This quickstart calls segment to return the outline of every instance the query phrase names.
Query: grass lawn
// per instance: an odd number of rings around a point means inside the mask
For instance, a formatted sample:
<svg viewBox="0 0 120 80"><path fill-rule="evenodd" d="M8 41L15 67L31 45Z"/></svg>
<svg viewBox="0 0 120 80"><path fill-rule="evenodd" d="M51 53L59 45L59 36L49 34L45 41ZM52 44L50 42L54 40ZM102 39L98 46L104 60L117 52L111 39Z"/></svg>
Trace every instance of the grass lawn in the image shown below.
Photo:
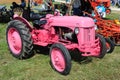
<svg viewBox="0 0 120 80"><path fill-rule="evenodd" d="M19 60L15 58L10 54L6 44L5 36L6 24L0 24L0 80L120 80L120 47L118 46L117 46L112 54L108 54L102 59L92 58L92 61L85 63L75 59L73 56L72 60L72 68L70 74L66 76L61 75L54 71L51 67L49 63L49 56L45 54L43 53L45 52L41 52L41 54L37 54L31 58L26 60Z"/></svg>
<svg viewBox="0 0 120 80"><path fill-rule="evenodd" d="M19 60L13 57L10 53L7 46L6 41L5 35L7 23L0 23L0 80L120 80L120 46L116 46L114 51L112 54L108 54L102 59L93 58L89 58L89 60L86 64L86 62L82 62L78 59L79 60L74 59L77 57L72 57L72 68L70 74L66 76L61 75L53 70L50 65L49 62L49 56L46 51L42 51L41 53L37 53L36 55L29 59L25 60ZM111 19L115 19L119 17L117 16L120 16L120 14L118 14L118 12L111 12L113 13L107 16Z"/></svg>
<svg viewBox="0 0 120 80"><path fill-rule="evenodd" d="M4 5L8 4L6 5L13 3L11 2L15 2L20 3L21 0L1 0L0 3L1 4L6 4Z"/></svg>

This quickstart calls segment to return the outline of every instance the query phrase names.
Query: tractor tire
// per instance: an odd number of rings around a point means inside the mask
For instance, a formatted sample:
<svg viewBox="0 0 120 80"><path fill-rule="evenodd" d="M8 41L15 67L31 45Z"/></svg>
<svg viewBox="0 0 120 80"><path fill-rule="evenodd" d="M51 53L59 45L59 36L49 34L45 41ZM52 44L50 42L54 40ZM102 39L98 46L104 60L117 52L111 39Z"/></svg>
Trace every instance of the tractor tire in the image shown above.
<svg viewBox="0 0 120 80"><path fill-rule="evenodd" d="M118 42L116 39L116 37L112 38L111 36L110 39L114 44L116 46L120 46L119 40Z"/></svg>
<svg viewBox="0 0 120 80"><path fill-rule="evenodd" d="M99 58L103 58L107 52L106 43L105 39L102 35L98 34L96 34L96 38L99 38L100 42L99 44L100 46L100 53L98 57Z"/></svg>
<svg viewBox="0 0 120 80"><path fill-rule="evenodd" d="M29 58L33 56L33 41L32 41L30 32L28 28L27 28L25 24L17 20L12 20L14 21L10 21L8 24L8 26L6 32L6 38L9 50L10 50L11 54L15 57L19 59L25 59Z"/></svg>
<svg viewBox="0 0 120 80"><path fill-rule="evenodd" d="M118 0L118 3L117 1L118 4L119 9L120 7L120 0Z"/></svg>
<svg viewBox="0 0 120 80"><path fill-rule="evenodd" d="M112 0L111 1L111 6L116 6L117 2L118 1Z"/></svg>
<svg viewBox="0 0 120 80"><path fill-rule="evenodd" d="M63 75L66 75L70 73L71 67L71 57L68 51L62 44L56 43L57 44L53 44L50 49L50 60L51 66L54 70Z"/></svg>
<svg viewBox="0 0 120 80"><path fill-rule="evenodd" d="M107 53L112 53L115 47L115 46L111 39L109 38L105 38L106 41Z"/></svg>

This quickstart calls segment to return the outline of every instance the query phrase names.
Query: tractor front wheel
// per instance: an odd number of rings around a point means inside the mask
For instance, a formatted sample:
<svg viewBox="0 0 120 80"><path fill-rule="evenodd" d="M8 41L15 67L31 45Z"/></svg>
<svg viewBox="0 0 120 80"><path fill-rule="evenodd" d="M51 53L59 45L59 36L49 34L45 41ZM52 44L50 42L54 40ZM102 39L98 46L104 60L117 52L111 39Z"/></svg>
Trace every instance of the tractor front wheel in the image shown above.
<svg viewBox="0 0 120 80"><path fill-rule="evenodd" d="M33 54L33 43L31 42L33 42L31 38L31 35L28 28L27 28L25 24L20 21L16 20L12 20L14 21L10 21L8 24L7 30L6 33L6 38L8 46L10 51L13 56L19 59L25 59L31 57Z"/></svg>
<svg viewBox="0 0 120 80"><path fill-rule="evenodd" d="M98 57L99 58L103 58L107 52L106 43L105 39L102 35L98 34L96 34L96 38L99 38L99 43L100 49L100 53Z"/></svg>
<svg viewBox="0 0 120 80"><path fill-rule="evenodd" d="M71 57L68 51L62 44L56 43L57 44L53 44L50 49L50 62L53 69L58 72L62 74L62 75L66 75L69 74L69 73L71 69Z"/></svg>
<svg viewBox="0 0 120 80"><path fill-rule="evenodd" d="M105 38L106 41L107 53L112 53L115 47L114 42L113 44L112 40L109 39L111 38Z"/></svg>

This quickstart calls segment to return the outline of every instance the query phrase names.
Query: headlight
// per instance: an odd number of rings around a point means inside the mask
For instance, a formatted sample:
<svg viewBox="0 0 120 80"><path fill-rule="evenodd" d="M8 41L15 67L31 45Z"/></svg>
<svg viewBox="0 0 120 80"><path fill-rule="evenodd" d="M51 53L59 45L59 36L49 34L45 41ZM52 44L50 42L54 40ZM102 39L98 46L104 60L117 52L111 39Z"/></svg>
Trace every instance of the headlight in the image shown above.
<svg viewBox="0 0 120 80"><path fill-rule="evenodd" d="M80 28L76 27L74 32L76 33L74 34L78 34L79 33L79 29Z"/></svg>

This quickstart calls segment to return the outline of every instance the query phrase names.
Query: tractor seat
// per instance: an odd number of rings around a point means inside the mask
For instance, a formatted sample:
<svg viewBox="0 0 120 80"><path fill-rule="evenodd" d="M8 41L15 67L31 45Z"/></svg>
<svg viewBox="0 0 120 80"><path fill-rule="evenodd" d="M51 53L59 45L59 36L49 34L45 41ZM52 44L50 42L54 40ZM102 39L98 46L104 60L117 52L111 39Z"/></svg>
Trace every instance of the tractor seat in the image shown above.
<svg viewBox="0 0 120 80"><path fill-rule="evenodd" d="M33 20L41 20L39 19L46 17L43 15L41 16L40 14L36 13L31 13L30 15L30 19Z"/></svg>
<svg viewBox="0 0 120 80"><path fill-rule="evenodd" d="M42 30L41 24L42 25L43 25L47 23L47 21L45 20L34 20L33 22L33 26L38 29L40 29L41 28Z"/></svg>

